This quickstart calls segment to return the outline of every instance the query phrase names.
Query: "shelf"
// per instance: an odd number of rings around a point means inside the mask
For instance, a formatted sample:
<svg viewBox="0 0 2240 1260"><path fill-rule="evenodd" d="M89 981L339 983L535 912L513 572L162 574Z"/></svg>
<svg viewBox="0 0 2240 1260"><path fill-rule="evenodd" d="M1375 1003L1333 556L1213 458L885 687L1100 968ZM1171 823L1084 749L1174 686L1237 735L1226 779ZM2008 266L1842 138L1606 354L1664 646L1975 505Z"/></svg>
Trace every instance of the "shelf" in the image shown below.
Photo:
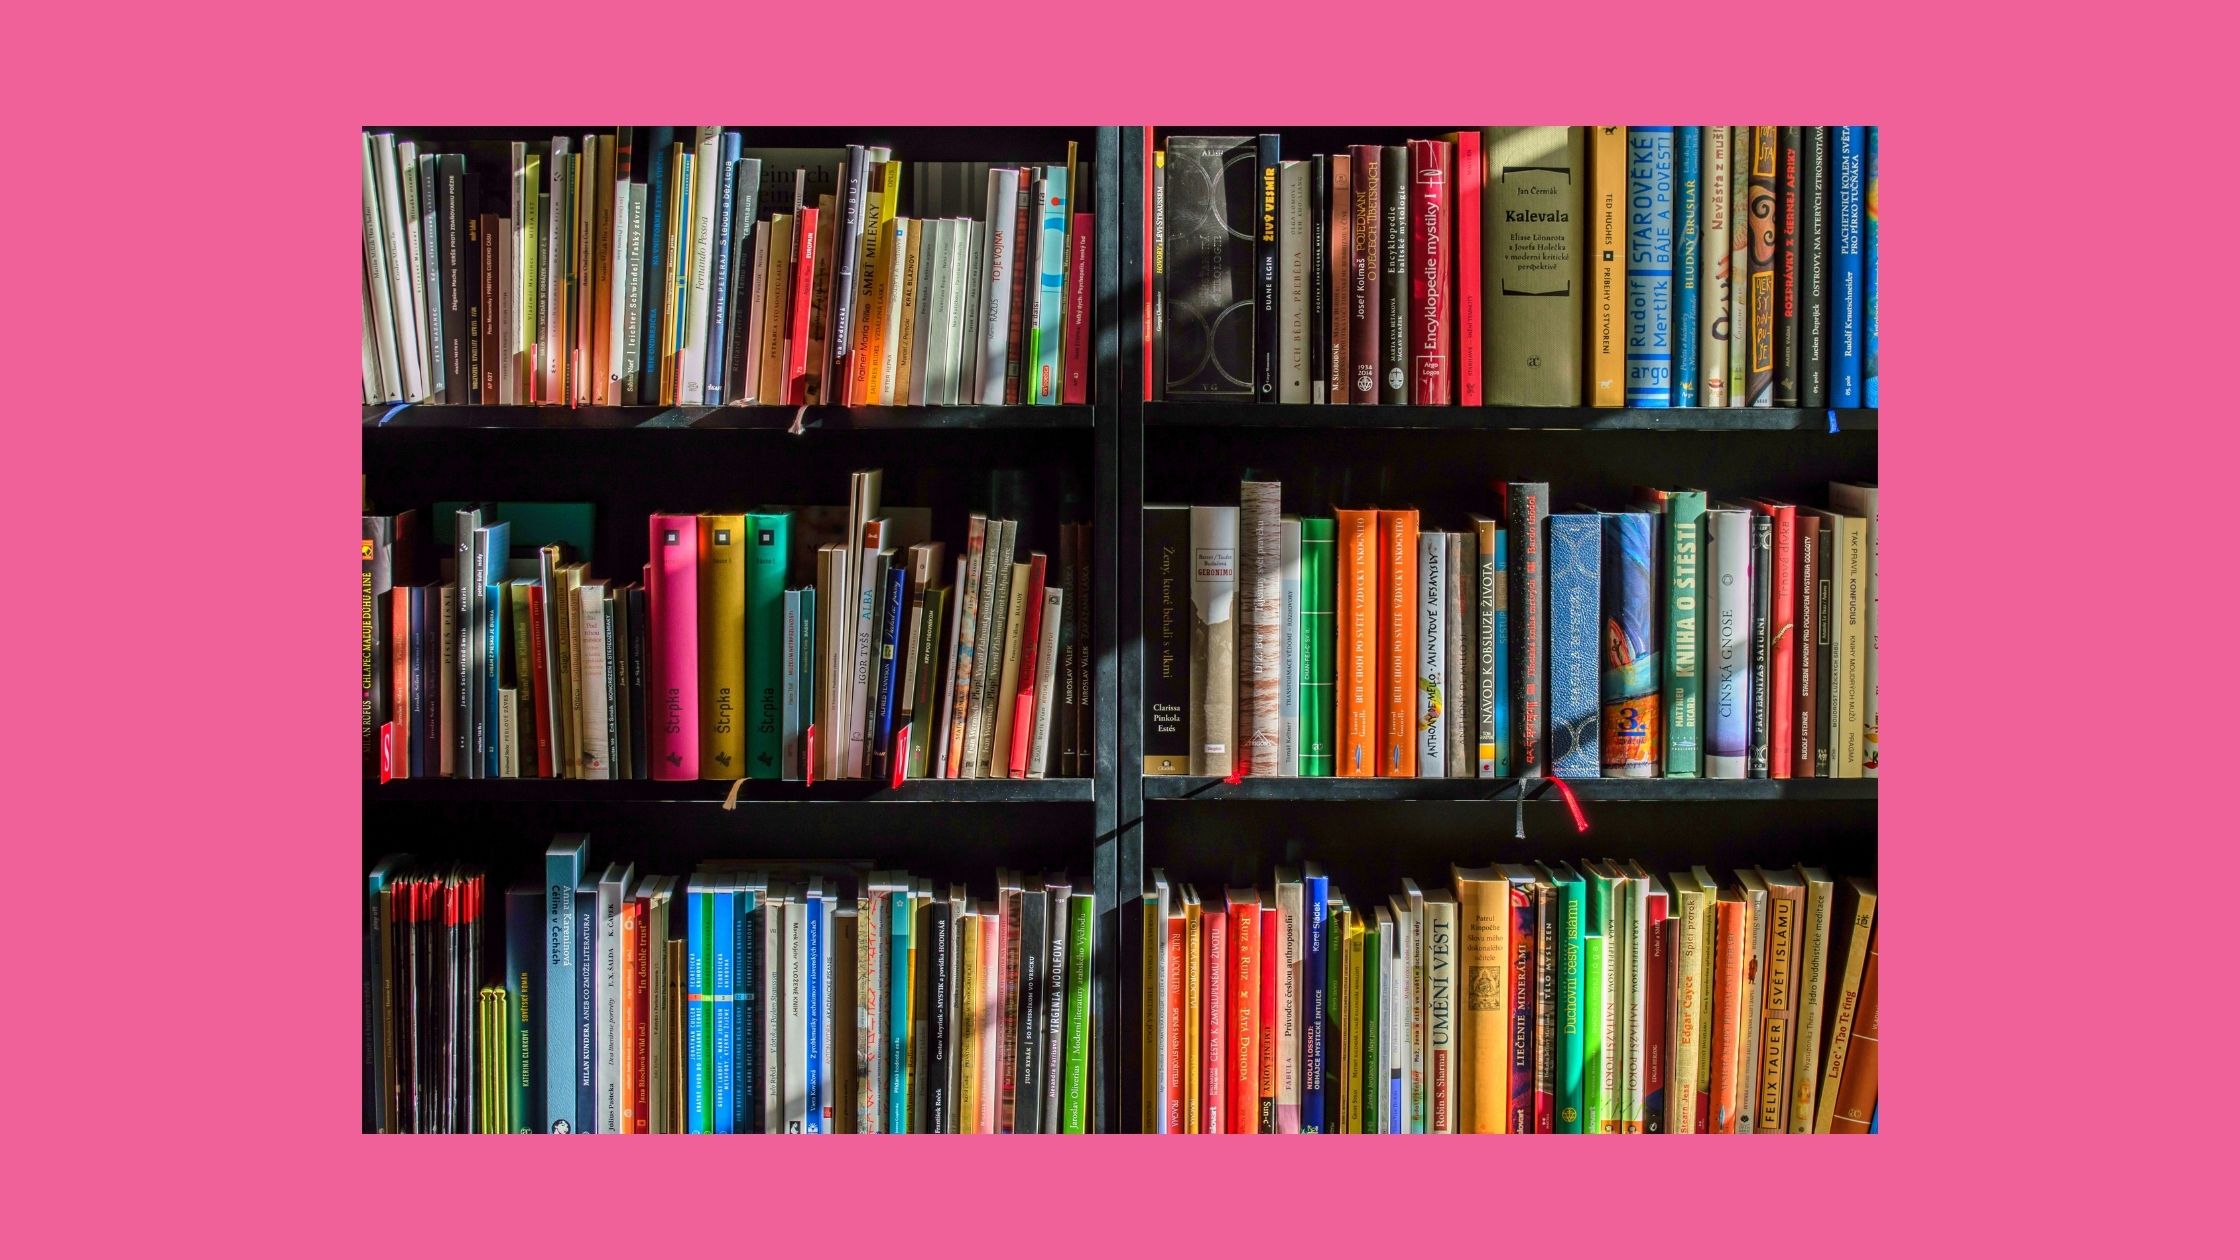
<svg viewBox="0 0 2240 1260"><path fill-rule="evenodd" d="M363 801L369 806L396 803L459 805L510 804L693 805L719 807L733 785L724 781L603 781L527 779L471 780L428 778L363 784ZM1030 780L907 780L898 788L866 780L827 781L811 785L796 782L749 781L738 796L740 806L951 803L972 804L1090 803L1094 800L1094 781L1086 778Z"/></svg>
<svg viewBox="0 0 2240 1260"><path fill-rule="evenodd" d="M508 405L384 404L362 406L362 424L365 431L415 429L520 430L728 429L786 432L800 412L804 429L867 431L988 429L993 430L1094 429L1094 406L843 407L815 405L804 408L777 406L677 407L644 406L572 408L568 407Z"/></svg>
<svg viewBox="0 0 2240 1260"><path fill-rule="evenodd" d="M1145 423L1149 428L1226 427L1262 427L1304 429L1372 429L1763 432L1816 432L1876 430L1878 412L1873 409L1718 408L1635 409L1360 405L1264 404L1239 402L1156 402L1144 404Z"/></svg>
<svg viewBox="0 0 2240 1260"><path fill-rule="evenodd" d="M1142 781L1145 800L1338 802L1475 801L1515 802L1520 780L1388 778L1297 778L1249 777L1232 786L1221 779L1198 776L1146 776ZM1565 780L1581 801L1626 802L1856 801L1877 799L1878 779L1825 779L1747 780L1594 778ZM1527 801L1560 803L1561 796L1547 780L1525 783Z"/></svg>

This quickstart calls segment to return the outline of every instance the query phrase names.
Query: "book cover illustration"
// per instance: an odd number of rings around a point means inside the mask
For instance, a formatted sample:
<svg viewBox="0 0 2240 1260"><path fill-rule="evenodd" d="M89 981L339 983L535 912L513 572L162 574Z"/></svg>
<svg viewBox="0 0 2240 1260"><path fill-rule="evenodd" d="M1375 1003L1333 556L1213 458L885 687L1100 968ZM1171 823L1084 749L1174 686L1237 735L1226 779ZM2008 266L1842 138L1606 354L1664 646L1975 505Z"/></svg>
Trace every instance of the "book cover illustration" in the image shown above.
<svg viewBox="0 0 2240 1260"><path fill-rule="evenodd" d="M1601 727L1601 763L1604 774L1626 777L1655 777L1661 757L1662 733L1659 688L1660 655L1655 628L1655 517L1645 512L1612 512L1603 516Z"/></svg>

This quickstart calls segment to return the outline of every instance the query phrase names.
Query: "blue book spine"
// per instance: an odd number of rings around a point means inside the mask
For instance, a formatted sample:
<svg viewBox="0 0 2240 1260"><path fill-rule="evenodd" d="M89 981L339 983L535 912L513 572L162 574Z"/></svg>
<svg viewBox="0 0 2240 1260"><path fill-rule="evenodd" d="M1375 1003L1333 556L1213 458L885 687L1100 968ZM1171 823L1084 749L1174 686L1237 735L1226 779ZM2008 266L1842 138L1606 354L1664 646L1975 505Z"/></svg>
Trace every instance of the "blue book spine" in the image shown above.
<svg viewBox="0 0 2240 1260"><path fill-rule="evenodd" d="M1834 127L1830 129L1834 143L1833 200L1834 205L1833 290L1830 306L1830 405L1850 409L1861 405L1863 329L1862 325L1864 181L1864 127Z"/></svg>
<svg viewBox="0 0 2240 1260"><path fill-rule="evenodd" d="M1494 532L1494 587L1493 642L1491 646L1493 701L1495 720L1495 778L1506 778L1512 774L1513 749L1507 643L1510 632L1510 616L1507 606L1508 578L1508 531L1504 529Z"/></svg>
<svg viewBox="0 0 2240 1260"><path fill-rule="evenodd" d="M595 875L578 886L575 901L576 958L575 1097L576 1133L597 1133L599 1106L596 1073L595 1027L599 1014L596 956L598 938L597 921L597 884Z"/></svg>
<svg viewBox="0 0 2240 1260"><path fill-rule="evenodd" d="M575 1066L576 994L575 893L586 857L587 842L580 838L569 844L557 844L547 851L544 936L545 1002L543 1018L544 1042L544 1129L551 1133L575 1132Z"/></svg>
<svg viewBox="0 0 2240 1260"><path fill-rule="evenodd" d="M907 1094L908 1034L910 1015L909 952L912 900L908 893L898 889L889 898L890 919L888 943L889 975L887 1008L889 1017L887 1062L889 1066L887 1120L889 1133L908 1133L910 1113Z"/></svg>
<svg viewBox="0 0 2240 1260"><path fill-rule="evenodd" d="M707 989L706 964L709 927L707 920L708 900L697 879L692 880L686 898L686 1079L684 1083L688 1107L688 1132L698 1134L710 1133L709 1096L704 1084L707 1079Z"/></svg>
<svg viewBox="0 0 2240 1260"><path fill-rule="evenodd" d="M892 757L896 751L893 739L896 714L896 690L900 676L899 668L905 648L901 641L908 590L909 569L905 556L899 556L890 570L883 606L884 619L877 651L880 673L876 688L880 703L874 730L872 754L879 778L884 779L892 775Z"/></svg>
<svg viewBox="0 0 2240 1260"><path fill-rule="evenodd" d="M513 1132L534 1132L543 1109L542 1082L538 1074L537 1038L529 1021L543 1011L542 921L540 916L541 888L525 883L508 889L505 899L505 983L509 1005L507 1016L509 1036L505 1059Z"/></svg>
<svg viewBox="0 0 2240 1260"><path fill-rule="evenodd" d="M710 332L707 340L705 380L703 400L709 406L721 405L725 378L727 335L727 310L731 288L730 272L734 242L735 177L743 139L737 131L725 131L720 144L719 176L717 193L716 234L711 243Z"/></svg>
<svg viewBox="0 0 2240 1260"><path fill-rule="evenodd" d="M735 1024L732 998L734 990L732 977L736 930L735 891L726 883L720 883L711 891L709 916L711 920L710 948L709 1005L713 1015L710 1050L712 1131L719 1134L736 1133L735 1062Z"/></svg>
<svg viewBox="0 0 2240 1260"><path fill-rule="evenodd" d="M1644 511L1611 512L1603 516L1601 613L1603 658L1600 684L1602 769L1606 774L1624 777L1656 777L1662 762L1660 707L1661 643L1656 626L1656 517Z"/></svg>
<svg viewBox="0 0 2240 1260"><path fill-rule="evenodd" d="M805 898L806 940L806 1084L807 1096L805 1132L823 1133L822 1067L825 1014L823 957L825 949L821 893L813 891Z"/></svg>
<svg viewBox="0 0 2240 1260"><path fill-rule="evenodd" d="M1600 777L1598 647L1600 642L1601 522L1600 513L1568 513L1548 516L1548 706L1551 773L1566 777Z"/></svg>
<svg viewBox="0 0 2240 1260"><path fill-rule="evenodd" d="M1672 321L1674 164L1672 127L1628 127L1628 180L1626 298L1626 402L1631 407L1664 408L1672 405Z"/></svg>
<svg viewBox="0 0 2240 1260"><path fill-rule="evenodd" d="M1697 406L1699 304L1703 269L1701 263L1703 181L1700 126L1675 127L1674 132L1677 200L1674 255L1676 271L1672 324L1673 366L1672 405L1678 407Z"/></svg>
<svg viewBox="0 0 2240 1260"><path fill-rule="evenodd" d="M647 127L645 143L648 147L644 282L641 343L642 359L639 368L639 403L649 405L659 400L662 335L660 286L666 263L666 219L671 180L671 150L675 140L675 127Z"/></svg>
<svg viewBox="0 0 2240 1260"><path fill-rule="evenodd" d="M734 1133L759 1133L761 1116L759 988L762 920L757 892L743 888L735 895L735 960L732 967L731 1011L735 1034L733 1088L737 1118Z"/></svg>
<svg viewBox="0 0 2240 1260"><path fill-rule="evenodd" d="M1878 191L1879 127L1867 127L1865 139L1863 217L1863 292L1864 348L1862 356L1862 405L1869 408L1879 408L1879 332L1878 309L1879 263Z"/></svg>
<svg viewBox="0 0 2240 1260"><path fill-rule="evenodd" d="M502 776L502 753L498 718L501 702L502 623L507 611L508 592L505 583L487 584L482 609L484 624L482 628L483 648L488 665L485 671L485 712L491 715L487 723L488 737L485 743L485 778L496 779Z"/></svg>
<svg viewBox="0 0 2240 1260"><path fill-rule="evenodd" d="M1302 1133L1322 1133L1324 1124L1325 1028L1327 1019L1328 877L1308 875L1303 882L1307 930L1305 948L1305 985L1310 1005L1302 1022L1302 1053L1300 1093L1300 1129Z"/></svg>

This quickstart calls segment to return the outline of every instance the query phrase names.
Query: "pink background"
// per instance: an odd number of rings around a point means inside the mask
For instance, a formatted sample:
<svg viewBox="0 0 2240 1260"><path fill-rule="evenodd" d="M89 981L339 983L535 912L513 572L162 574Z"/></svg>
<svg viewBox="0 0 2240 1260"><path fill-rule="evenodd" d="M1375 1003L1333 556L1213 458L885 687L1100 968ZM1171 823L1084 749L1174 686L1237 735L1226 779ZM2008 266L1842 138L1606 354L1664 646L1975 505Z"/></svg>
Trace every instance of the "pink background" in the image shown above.
<svg viewBox="0 0 2240 1260"><path fill-rule="evenodd" d="M2232 252L2198 219L2229 163L2213 151L2211 40L2165 29L2138 3L2117 29L1980 26L1958 5L1646 7L1620 38L1624 6L1289 5L1243 37L1213 29L1245 5L933 4L888 20L867 4L806 4L790 38L750 4L539 4L490 11L375 1L235 17L218 6L61 5L11 19L7 344L18 348L6 418L10 780L7 1179L35 1252L216 1240L232 1249L409 1255L489 1248L673 1247L694 1227L721 1250L796 1242L844 1255L873 1228L916 1225L922 1246L1005 1244L1171 1252L1278 1242L1327 1254L1393 1245L1412 1229L1499 1253L1527 1243L1877 1251L1903 1240L2076 1249L2196 1238L2229 1042L2231 979L2188 979L2224 909L2204 842L2219 820L2150 776L2230 773L2229 703L2152 672L2230 656L2230 634L2187 635L2231 569L2172 571L2207 533L2184 520L2208 502L2206 446L2164 471L2166 443L2225 435L2229 341ZM1071 1141L564 1143L358 1137L357 833L354 321L359 123L812 122L1731 122L1756 117L1884 126L1886 756L1884 1136L1797 1144ZM2114 611L2183 590L2194 618ZM1589 43L1628 50L1581 69Z"/></svg>

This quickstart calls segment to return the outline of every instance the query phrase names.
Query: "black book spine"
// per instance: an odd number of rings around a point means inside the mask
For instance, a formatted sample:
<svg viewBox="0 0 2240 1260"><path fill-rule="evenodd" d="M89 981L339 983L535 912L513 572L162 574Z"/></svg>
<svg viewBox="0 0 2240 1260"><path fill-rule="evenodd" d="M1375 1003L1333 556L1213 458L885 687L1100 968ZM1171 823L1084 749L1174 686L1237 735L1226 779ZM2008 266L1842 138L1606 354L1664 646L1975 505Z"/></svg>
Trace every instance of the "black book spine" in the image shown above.
<svg viewBox="0 0 2240 1260"><path fill-rule="evenodd" d="M1831 725L1834 687L1831 673L1833 630L1834 567L1833 562L1834 534L1832 525L1822 524L1818 531L1819 572L1816 592L1811 593L1817 604L1818 620L1815 642L1811 646L1816 676L1820 682L1811 719L1818 737L1814 751L1813 767L1816 777L1829 777L1832 771L1831 760L1836 742Z"/></svg>
<svg viewBox="0 0 2240 1260"><path fill-rule="evenodd" d="M1800 154L1797 166L1798 246L1799 264L1797 346L1800 367L1798 373L1798 406L1815 409L1826 406L1827 212L1826 187L1828 128L1804 127L1800 129Z"/></svg>
<svg viewBox="0 0 2240 1260"><path fill-rule="evenodd" d="M1144 508L1143 559L1145 574L1142 629L1144 718L1144 775L1174 775L1187 773L1190 753L1187 721L1190 691L1190 592L1191 570L1188 506L1167 505Z"/></svg>
<svg viewBox="0 0 2240 1260"><path fill-rule="evenodd" d="M1165 398L1168 379L1168 335L1167 286L1168 241L1166 155L1163 150L1155 153L1151 171L1152 227L1150 250L1152 300L1149 334L1152 371L1150 379L1152 400Z"/></svg>
<svg viewBox="0 0 2240 1260"><path fill-rule="evenodd" d="M1510 622L1509 659L1511 685L1514 689L1513 766L1518 778L1542 777L1545 769L1545 529L1548 489L1547 483L1508 483L1506 490L1506 525L1508 532L1508 606Z"/></svg>
<svg viewBox="0 0 2240 1260"><path fill-rule="evenodd" d="M1165 232L1167 398L1253 398L1255 374L1255 260L1258 195L1255 143L1248 137L1174 136L1167 146Z"/></svg>
<svg viewBox="0 0 2240 1260"><path fill-rule="evenodd" d="M647 173L647 202L642 289L643 294L641 360L638 369L638 403L648 406L658 402L661 376L660 361L661 337L673 333L662 324L660 295L667 254L666 225L672 178L671 161L676 128L659 126L646 128L644 169ZM556 203L549 213L561 211Z"/></svg>
<svg viewBox="0 0 2240 1260"><path fill-rule="evenodd" d="M926 1128L922 1131L935 1134L956 1132L952 1097L948 1086L952 1029L950 1015L952 971L950 927L951 911L946 901L937 897L931 904L928 920L929 934L926 944L926 995L930 1025L930 1040L926 1075L922 1081L926 1102Z"/></svg>
<svg viewBox="0 0 2240 1260"><path fill-rule="evenodd" d="M648 623L646 590L636 585L628 590L630 639L629 652L631 711L631 778L642 780L648 778L647 757L647 695L646 676Z"/></svg>
<svg viewBox="0 0 2240 1260"><path fill-rule="evenodd" d="M1774 406L1797 407L1799 394L1799 205L1800 127L1786 126L1777 129L1776 207L1777 247L1776 259L1777 317L1775 353Z"/></svg>
<svg viewBox="0 0 2240 1260"><path fill-rule="evenodd" d="M863 202L869 174L868 150L864 146L851 144L846 148L837 203L838 217L832 237L834 256L828 263L833 288L829 300L829 367L823 374L825 402L839 402L847 377L846 364L855 334L855 300L857 258L863 226ZM750 238L746 270L752 271Z"/></svg>
<svg viewBox="0 0 2240 1260"><path fill-rule="evenodd" d="M442 330L445 345L442 401L459 405L469 402L464 341L466 285L464 260L467 237L465 226L464 154L446 154L439 156L438 180Z"/></svg>
<svg viewBox="0 0 2240 1260"><path fill-rule="evenodd" d="M1381 210L1381 248L1382 260L1380 294L1380 378L1377 401L1387 404L1404 404L1408 401L1407 304L1410 289L1408 273L1409 208L1407 199L1409 162L1405 146L1385 146L1382 151Z"/></svg>
<svg viewBox="0 0 2240 1260"><path fill-rule="evenodd" d="M473 174L469 173L462 177L459 207L464 247L458 268L463 291L464 325L454 339L454 345L463 345L462 356L465 360L459 402L482 402L483 361L482 322L484 317L483 254L490 244L484 239L479 202L479 185Z"/></svg>
<svg viewBox="0 0 2240 1260"><path fill-rule="evenodd" d="M598 1018L597 953L598 925L596 909L596 872L577 889L575 946L577 954L576 1044L574 1050L576 1089L576 1134L597 1134L600 1112L595 1081L595 1022Z"/></svg>
<svg viewBox="0 0 2240 1260"><path fill-rule="evenodd" d="M1310 319L1309 342L1310 400L1316 403L1328 403L1330 304L1327 280L1328 245L1329 165L1325 155L1317 154L1310 158L1309 185L1309 297Z"/></svg>
<svg viewBox="0 0 2240 1260"><path fill-rule="evenodd" d="M1075 700L1077 735L1073 775L1086 778L1093 773L1094 713L1091 700L1093 684L1091 622L1095 589L1093 577L1096 562L1093 544L1093 526L1089 521L1076 522L1077 586L1067 591L1062 630L1074 642Z"/></svg>
<svg viewBox="0 0 2240 1260"><path fill-rule="evenodd" d="M747 357L756 351L747 344L754 278L753 250L759 199L761 161L743 157L737 164L734 174L733 245L734 258L731 268L730 315L726 323L726 366L723 382L723 398L726 403L739 401L744 395L743 381Z"/></svg>
<svg viewBox="0 0 2240 1260"><path fill-rule="evenodd" d="M1773 516L1763 513L1751 514L1751 617L1750 636L1751 664L1751 736L1748 778L1769 778L1771 654L1770 615L1772 596L1773 542Z"/></svg>
<svg viewBox="0 0 2240 1260"><path fill-rule="evenodd" d="M1254 274L1254 393L1258 402L1275 402L1278 355L1277 309L1278 239L1277 216L1277 183L1280 164L1280 136L1264 133L1257 137L1257 161L1255 169L1256 250Z"/></svg>
<svg viewBox="0 0 2240 1260"><path fill-rule="evenodd" d="M1014 1079L1014 1133L1039 1133L1041 1129L1043 1047L1047 975L1048 923L1048 893L1040 888L1022 893L1019 973L1018 1032Z"/></svg>

